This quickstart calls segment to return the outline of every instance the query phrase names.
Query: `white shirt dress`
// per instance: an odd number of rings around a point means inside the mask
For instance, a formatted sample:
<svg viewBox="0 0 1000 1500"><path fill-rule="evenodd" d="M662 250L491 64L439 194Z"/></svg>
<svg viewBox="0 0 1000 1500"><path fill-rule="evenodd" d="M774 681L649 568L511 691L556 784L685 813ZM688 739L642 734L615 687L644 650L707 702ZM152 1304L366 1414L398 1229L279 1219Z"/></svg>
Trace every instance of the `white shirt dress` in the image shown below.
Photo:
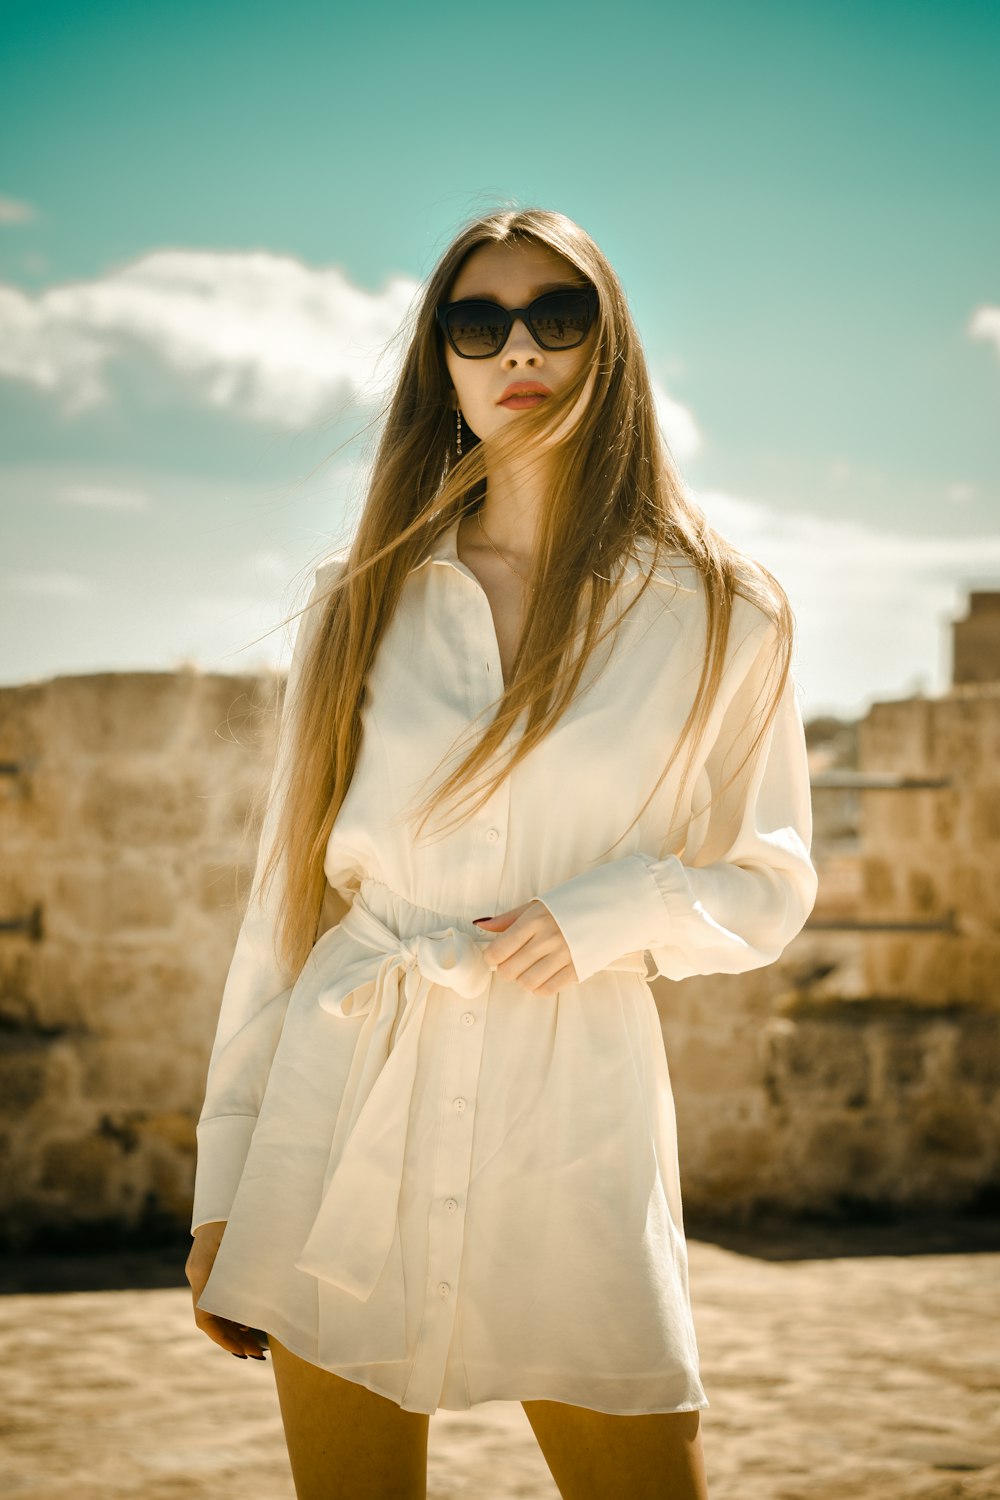
<svg viewBox="0 0 1000 1500"><path fill-rule="evenodd" d="M549 1399L622 1415L707 1408L690 1305L671 1079L649 977L741 972L772 963L803 926L816 898L809 778L802 721L791 672L762 752L705 813L690 819L744 752L775 629L756 606L737 598L722 685L679 810L683 836L663 845L689 742L639 820L609 854L658 779L694 696L704 652L705 606L700 574L684 556L671 552L637 606L592 656L570 709L474 816L442 835L453 801L415 839L416 805L450 771L494 712L503 677L488 595L458 556L455 520L410 573L369 677L358 766L328 843L324 870L346 916L322 932L297 977L274 954L276 883L263 900L257 884L276 815L288 737L282 732L250 899L224 989L199 1125L193 1225L228 1220L199 1308L269 1332L295 1353L419 1413L465 1409L489 1400ZM501 976L482 957L493 936L472 923L538 898L565 936L579 981L542 997ZM283 726L290 721L304 648L320 612L302 615L286 687ZM347 550L319 566L311 598L331 584ZM643 548L619 572L619 589L638 589Z"/></svg>

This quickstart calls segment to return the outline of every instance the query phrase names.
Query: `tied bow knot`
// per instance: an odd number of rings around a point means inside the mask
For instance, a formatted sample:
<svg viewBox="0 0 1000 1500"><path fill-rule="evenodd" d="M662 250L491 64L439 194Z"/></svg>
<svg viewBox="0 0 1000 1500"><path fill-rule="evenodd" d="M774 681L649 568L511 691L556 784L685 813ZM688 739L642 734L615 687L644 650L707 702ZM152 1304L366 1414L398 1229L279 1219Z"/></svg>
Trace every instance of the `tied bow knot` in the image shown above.
<svg viewBox="0 0 1000 1500"><path fill-rule="evenodd" d="M384 1269L394 1242L409 1111L416 1075L420 1026L431 986L440 985L469 1000L488 989L493 972L481 952L491 936L450 926L404 938L377 917L363 898L364 886L337 930L369 951L339 966L336 980L320 989L316 1003L332 1017L361 1020L350 1070L336 1121L319 1209L295 1267L367 1301Z"/></svg>

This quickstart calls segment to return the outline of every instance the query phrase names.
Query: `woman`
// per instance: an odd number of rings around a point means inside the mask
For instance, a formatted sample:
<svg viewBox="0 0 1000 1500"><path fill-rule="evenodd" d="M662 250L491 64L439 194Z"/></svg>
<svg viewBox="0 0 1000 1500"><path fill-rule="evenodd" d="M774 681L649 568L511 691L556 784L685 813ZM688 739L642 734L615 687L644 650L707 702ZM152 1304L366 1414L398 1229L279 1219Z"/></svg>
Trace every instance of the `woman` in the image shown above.
<svg viewBox="0 0 1000 1500"><path fill-rule="evenodd" d="M641 347L616 275L589 235L563 215L536 210L493 212L467 225L444 254L421 298L353 544L320 566L295 646L256 874L223 996L201 1117L189 1276L198 1327L233 1354L260 1358L266 1330L298 1496L424 1496L429 1415L494 1399L520 1399L563 1497L706 1496L698 1412L706 1406L690 1307L671 1087L645 954L664 978L744 971L773 962L805 923L816 893L804 734L791 676L792 613L778 581L716 534L683 491L660 435ZM428 836L427 823L451 797L474 804Z"/></svg>

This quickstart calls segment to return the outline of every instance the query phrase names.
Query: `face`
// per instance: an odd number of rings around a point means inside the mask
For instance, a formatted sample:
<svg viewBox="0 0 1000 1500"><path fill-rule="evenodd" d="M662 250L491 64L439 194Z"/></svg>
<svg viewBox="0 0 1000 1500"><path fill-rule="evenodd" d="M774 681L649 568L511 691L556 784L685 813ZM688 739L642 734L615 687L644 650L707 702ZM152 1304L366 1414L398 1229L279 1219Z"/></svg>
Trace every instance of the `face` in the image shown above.
<svg viewBox="0 0 1000 1500"><path fill-rule="evenodd" d="M506 343L497 355L476 359L463 359L444 340L445 355L457 406L461 407L464 421L479 438L486 439L519 418L521 408L499 404L508 386L516 382L536 382L555 393L593 359L595 332L593 323L582 345L567 350L545 351L534 339L525 322L519 317L513 325ZM526 307L545 290L584 280L574 265L547 247L525 242L518 244L486 244L470 253L457 276L447 300L451 302L473 297L494 300L507 308ZM556 433L546 441L548 445L566 436L589 399L595 375L593 371L578 401Z"/></svg>

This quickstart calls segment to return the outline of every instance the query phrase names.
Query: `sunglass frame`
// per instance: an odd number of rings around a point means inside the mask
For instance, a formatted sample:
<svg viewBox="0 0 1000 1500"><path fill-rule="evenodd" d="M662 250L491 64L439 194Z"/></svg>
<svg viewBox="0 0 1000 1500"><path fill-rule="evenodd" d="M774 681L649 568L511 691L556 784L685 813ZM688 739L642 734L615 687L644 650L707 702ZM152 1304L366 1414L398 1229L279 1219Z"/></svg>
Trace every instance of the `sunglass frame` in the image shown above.
<svg viewBox="0 0 1000 1500"><path fill-rule="evenodd" d="M526 307L509 309L489 298L467 298L437 306L436 319L451 347L459 357L467 359L480 359L494 357L502 351L508 341L515 320L519 317L524 321L532 336L542 349L550 353L578 348L588 335L598 308L598 297L596 288L590 285L575 286L569 283L565 288L554 289L541 294ZM551 297L565 295L572 292L585 298L587 306L586 324L578 340L572 344L546 345L538 335L532 320L532 311ZM485 306L496 310L506 322L503 338L496 349L483 354L469 354L458 348L448 326L448 317L454 310L465 306Z"/></svg>

